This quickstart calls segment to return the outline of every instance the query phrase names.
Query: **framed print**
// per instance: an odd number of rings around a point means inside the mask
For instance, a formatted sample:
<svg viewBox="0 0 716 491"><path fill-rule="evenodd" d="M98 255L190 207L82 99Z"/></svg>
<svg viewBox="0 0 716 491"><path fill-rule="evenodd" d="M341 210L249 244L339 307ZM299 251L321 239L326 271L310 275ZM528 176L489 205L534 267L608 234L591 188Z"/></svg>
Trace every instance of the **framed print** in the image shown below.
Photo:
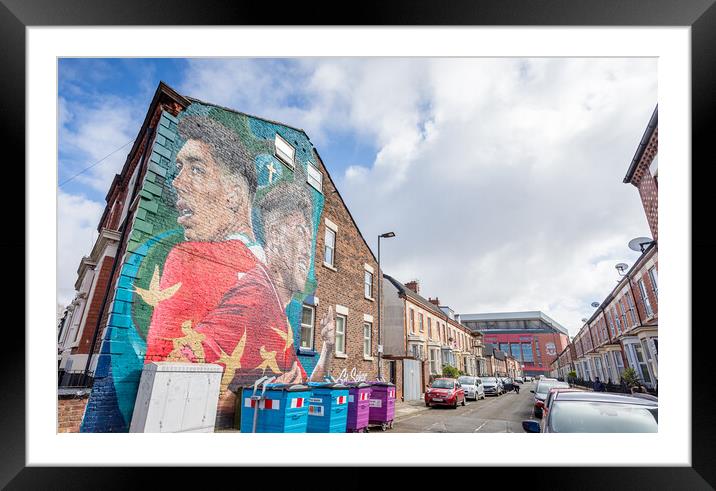
<svg viewBox="0 0 716 491"><path fill-rule="evenodd" d="M519 467L520 482L556 471L564 488L624 487L710 489L715 485L707 342L692 315L692 304L703 305L704 288L690 288L695 251L711 252L711 241L694 224L705 223L711 206L693 206L710 177L691 178L693 168L708 172L706 125L714 109L716 8L711 1L591 2L463 2L441 9L426 2L358 9L349 20L318 7L315 15L255 5L241 12L235 5L50 2L2 1L3 123L7 142L24 157L26 243L7 233L4 250L26 261L25 332L7 327L18 340L8 354L0 482L12 489L107 486L129 466L406 466ZM365 401L366 423L320 426L357 401ZM596 408L621 423L591 432L584 408ZM478 416L520 397L524 416ZM518 285L527 267L551 279L536 288ZM562 432L577 424L577 435L528 435L529 431L554 433L562 410ZM641 399L640 407L615 408L608 397ZM608 269L612 275L592 289L585 277ZM576 249L591 264L570 270ZM624 420L647 429L650 435L632 435ZM57 333L47 327L55 297ZM173 397L182 397L181 411L167 410ZM659 278L657 243L666 258ZM373 385L373 396L359 392L361 382ZM513 244L499 237L511 226ZM658 174L658 154L669 164ZM471 249L475 257L450 262Z"/></svg>

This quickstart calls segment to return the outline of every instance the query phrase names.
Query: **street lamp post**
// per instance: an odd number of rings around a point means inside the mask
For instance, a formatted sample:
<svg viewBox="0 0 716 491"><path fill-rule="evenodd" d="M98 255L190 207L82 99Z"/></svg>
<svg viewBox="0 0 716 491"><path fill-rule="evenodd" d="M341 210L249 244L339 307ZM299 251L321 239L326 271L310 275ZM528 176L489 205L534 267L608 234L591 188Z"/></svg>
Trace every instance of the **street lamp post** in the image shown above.
<svg viewBox="0 0 716 491"><path fill-rule="evenodd" d="M382 380L382 354L383 350L382 343L382 311L381 307L382 287L382 272L380 256L380 238L390 238L395 237L395 232L388 232L379 235L378 238L378 348L378 378Z"/></svg>

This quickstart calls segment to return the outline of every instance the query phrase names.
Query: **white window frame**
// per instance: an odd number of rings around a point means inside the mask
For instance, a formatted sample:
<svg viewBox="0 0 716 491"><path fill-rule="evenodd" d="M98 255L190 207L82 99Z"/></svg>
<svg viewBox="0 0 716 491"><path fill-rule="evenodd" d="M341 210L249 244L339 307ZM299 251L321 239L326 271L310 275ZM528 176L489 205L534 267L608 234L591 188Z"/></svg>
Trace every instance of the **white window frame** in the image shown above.
<svg viewBox="0 0 716 491"><path fill-rule="evenodd" d="M644 305L647 318L653 317L654 313L649 301L647 292L642 277L636 281L637 282Z"/></svg>
<svg viewBox="0 0 716 491"><path fill-rule="evenodd" d="M372 334L373 322L364 319L363 324L363 358L370 360L372 359Z"/></svg>
<svg viewBox="0 0 716 491"><path fill-rule="evenodd" d="M373 289L374 273L365 268L364 273L364 297L367 299L372 300L374 299L373 294ZM368 275L370 275L370 282L368 282ZM369 289L369 291L365 290Z"/></svg>
<svg viewBox="0 0 716 491"><path fill-rule="evenodd" d="M635 314L636 304L635 306L635 301L631 293L627 292L626 296L627 298L627 303L629 306L629 311L632 323L631 326L632 327L636 326L638 324L637 315Z"/></svg>
<svg viewBox="0 0 716 491"><path fill-rule="evenodd" d="M348 316L340 313L336 313L335 318L335 348L334 348L336 356L347 356L346 335L347 317ZM343 347L342 352L339 348L339 335L342 339ZM343 324L341 333L339 331L339 319L341 319Z"/></svg>
<svg viewBox="0 0 716 491"><path fill-rule="evenodd" d="M652 286L652 291L654 292L655 298L658 298L658 277L656 267L654 266L655 267L651 267L648 271L649 276Z"/></svg>
<svg viewBox="0 0 716 491"><path fill-rule="evenodd" d="M337 236L337 231L328 226L325 228L324 245L324 264L332 268L335 268L335 255ZM329 247L328 239L330 233L333 237L333 245ZM327 250L331 249L330 262L326 260L327 258Z"/></svg>
<svg viewBox="0 0 716 491"><path fill-rule="evenodd" d="M302 309L300 323L301 321L300 344L300 348L308 350L314 350L314 336L315 324L316 310L315 306L303 304ZM309 325L303 323L303 309L308 309L312 312L311 324ZM310 346L303 346L304 336L304 329L309 329L309 338Z"/></svg>
<svg viewBox="0 0 716 491"><path fill-rule="evenodd" d="M295 147L277 133L275 136L275 151L274 153L277 158L292 169L295 169Z"/></svg>
<svg viewBox="0 0 716 491"><path fill-rule="evenodd" d="M321 172L318 167L314 165L309 161L307 164L307 181L313 188L322 193L322 186L323 176Z"/></svg>

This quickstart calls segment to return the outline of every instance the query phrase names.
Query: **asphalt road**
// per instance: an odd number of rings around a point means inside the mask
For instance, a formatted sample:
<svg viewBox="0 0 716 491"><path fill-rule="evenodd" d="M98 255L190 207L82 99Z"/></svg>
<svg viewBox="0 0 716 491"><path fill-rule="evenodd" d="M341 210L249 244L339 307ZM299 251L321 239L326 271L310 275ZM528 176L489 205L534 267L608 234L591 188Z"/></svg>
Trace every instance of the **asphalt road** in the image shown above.
<svg viewBox="0 0 716 491"><path fill-rule="evenodd" d="M442 407L433 407L414 416L409 416L395 423L394 428L386 433L423 433L427 432L440 433L498 433L523 432L522 425L523 420L532 418L532 406L534 394L529 391L534 388L535 383L526 383L521 385L519 394L512 392L497 396L487 396L485 400L473 401L468 400L465 407L459 405L457 409Z"/></svg>

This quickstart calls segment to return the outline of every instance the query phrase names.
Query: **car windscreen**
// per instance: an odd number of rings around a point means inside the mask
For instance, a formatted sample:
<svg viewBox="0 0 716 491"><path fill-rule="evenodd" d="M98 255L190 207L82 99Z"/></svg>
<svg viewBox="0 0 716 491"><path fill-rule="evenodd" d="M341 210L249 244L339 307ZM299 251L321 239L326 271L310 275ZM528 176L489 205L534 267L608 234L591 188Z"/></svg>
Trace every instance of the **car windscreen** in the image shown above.
<svg viewBox="0 0 716 491"><path fill-rule="evenodd" d="M466 385L474 385L476 384L475 379L474 377L462 376L458 378L458 382L461 384Z"/></svg>
<svg viewBox="0 0 716 491"><path fill-rule="evenodd" d="M541 381L538 385L535 391L536 394L540 394L542 396L546 396L551 388L556 387L560 387L569 388L569 383L554 381L555 382L547 381Z"/></svg>
<svg viewBox="0 0 716 491"><path fill-rule="evenodd" d="M432 384L431 388L445 388L452 389L454 384L453 381L449 380L435 380Z"/></svg>
<svg viewBox="0 0 716 491"><path fill-rule="evenodd" d="M604 402L576 401L563 401L555 400L550 410L549 423L549 431L563 433L650 433L658 431L658 408L644 406Z"/></svg>
<svg viewBox="0 0 716 491"><path fill-rule="evenodd" d="M484 377L483 379L482 377L483 384L489 384L493 385L496 384L496 379L493 377Z"/></svg>

